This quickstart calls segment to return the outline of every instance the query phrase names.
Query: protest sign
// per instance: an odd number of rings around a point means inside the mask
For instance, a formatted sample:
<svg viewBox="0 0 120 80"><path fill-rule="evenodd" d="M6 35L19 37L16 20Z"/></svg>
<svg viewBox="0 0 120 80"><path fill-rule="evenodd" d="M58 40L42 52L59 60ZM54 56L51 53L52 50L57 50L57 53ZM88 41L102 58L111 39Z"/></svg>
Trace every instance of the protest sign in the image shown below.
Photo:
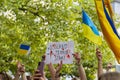
<svg viewBox="0 0 120 80"><path fill-rule="evenodd" d="M60 61L62 61L64 65L65 64L72 64L73 60L73 55L72 55L74 52L74 42L72 41L68 41L70 42L52 42L48 44L46 52L46 58L45 63L48 64L50 63L55 64L60 63Z"/></svg>

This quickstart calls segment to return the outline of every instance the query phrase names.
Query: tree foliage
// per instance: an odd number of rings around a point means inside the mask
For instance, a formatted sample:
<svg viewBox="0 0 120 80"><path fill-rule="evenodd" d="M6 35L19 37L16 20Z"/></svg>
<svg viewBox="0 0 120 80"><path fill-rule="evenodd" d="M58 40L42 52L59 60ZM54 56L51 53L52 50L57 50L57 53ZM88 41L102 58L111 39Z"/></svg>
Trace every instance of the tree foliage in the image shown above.
<svg viewBox="0 0 120 80"><path fill-rule="evenodd" d="M96 73L97 66L97 62L95 54L95 51L96 47L99 47L103 54L103 60L104 64L105 64L114 60L112 53L108 47L108 46L104 40L102 46L98 46L92 43L83 36L81 22L82 24L81 14L82 8L90 15L92 19L98 27L99 31L100 30L99 23L97 18L96 11L94 5L93 0L0 0L0 71L6 71L11 70L14 74L16 66L16 61L19 60L23 63L25 64L27 71L32 72L33 72L41 58L41 55L45 54L47 43L51 42L62 41L67 41L71 40L74 41L75 45L75 52L79 52L80 53L82 58L82 62L87 74L88 80L92 80L96 77L92 74ZM76 65L74 64L70 65L64 65L62 70L61 73L62 76L67 76L65 75L72 76L78 76L77 69ZM31 46L31 54L27 56L23 56L18 54L19 45L23 43ZM46 73L50 73L47 71L47 67L46 69ZM51 75L47 74L48 78Z"/></svg>

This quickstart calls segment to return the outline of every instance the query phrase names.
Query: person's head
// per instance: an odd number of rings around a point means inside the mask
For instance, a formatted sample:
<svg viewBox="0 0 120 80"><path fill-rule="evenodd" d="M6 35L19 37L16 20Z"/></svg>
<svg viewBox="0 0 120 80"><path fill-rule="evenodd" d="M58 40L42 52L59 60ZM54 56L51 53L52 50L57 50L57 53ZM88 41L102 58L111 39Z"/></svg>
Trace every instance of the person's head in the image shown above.
<svg viewBox="0 0 120 80"><path fill-rule="evenodd" d="M108 63L106 67L106 71L109 71L112 67L112 63Z"/></svg>
<svg viewBox="0 0 120 80"><path fill-rule="evenodd" d="M0 73L0 80L12 80L12 78L6 73Z"/></svg>
<svg viewBox="0 0 120 80"><path fill-rule="evenodd" d="M27 78L27 80L31 80L31 76L26 76Z"/></svg>
<svg viewBox="0 0 120 80"><path fill-rule="evenodd" d="M100 80L120 80L120 73L116 72L109 72L104 74L103 74L97 79Z"/></svg>
<svg viewBox="0 0 120 80"><path fill-rule="evenodd" d="M107 68L112 68L112 63L108 63L107 66Z"/></svg>
<svg viewBox="0 0 120 80"><path fill-rule="evenodd" d="M78 80L76 78L72 78L72 80Z"/></svg>

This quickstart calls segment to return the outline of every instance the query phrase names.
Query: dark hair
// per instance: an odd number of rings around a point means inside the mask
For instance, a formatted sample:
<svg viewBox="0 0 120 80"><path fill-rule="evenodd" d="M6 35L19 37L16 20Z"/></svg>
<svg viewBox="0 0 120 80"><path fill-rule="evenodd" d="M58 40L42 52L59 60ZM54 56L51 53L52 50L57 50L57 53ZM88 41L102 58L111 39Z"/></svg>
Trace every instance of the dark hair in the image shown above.
<svg viewBox="0 0 120 80"><path fill-rule="evenodd" d="M72 78L72 80L78 80L76 78Z"/></svg>
<svg viewBox="0 0 120 80"><path fill-rule="evenodd" d="M30 76L26 76L27 78L27 80L31 80L31 77Z"/></svg>
<svg viewBox="0 0 120 80"><path fill-rule="evenodd" d="M6 72L1 72L3 73L0 73L1 76L2 74L2 80L11 80L13 79L9 76L8 75Z"/></svg>
<svg viewBox="0 0 120 80"><path fill-rule="evenodd" d="M104 74L103 74L97 79L100 80L120 80L120 73L118 72L109 72Z"/></svg>

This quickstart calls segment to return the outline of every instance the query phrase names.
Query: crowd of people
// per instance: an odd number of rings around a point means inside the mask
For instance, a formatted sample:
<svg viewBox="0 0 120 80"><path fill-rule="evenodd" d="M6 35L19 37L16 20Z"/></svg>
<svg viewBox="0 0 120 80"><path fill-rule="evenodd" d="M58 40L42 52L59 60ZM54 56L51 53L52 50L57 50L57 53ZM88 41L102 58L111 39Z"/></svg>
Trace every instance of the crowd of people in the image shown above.
<svg viewBox="0 0 120 80"><path fill-rule="evenodd" d="M116 72L110 72L109 70L112 66L112 65L110 62L107 66L107 70L106 68L107 72L105 73L103 73L102 60L102 54L98 48L96 50L96 55L98 63L98 67L97 71L98 69L97 73L98 71L97 75L98 73L97 77L98 75L98 80L120 80L120 73ZM18 60L17 66L17 70L15 76L13 80L21 80L20 79L20 75L21 77L21 79L24 80L46 80L46 79L45 75L44 70L40 71L38 69L35 71L33 76L32 77L28 76L25 75L25 68L23 64L21 64ZM61 70L63 65L62 62L62 60L59 65L55 68L53 64L51 63L47 65L50 72L51 78L51 80L60 80L60 70ZM86 74L81 62L81 55L80 57L79 53L74 53L73 55L77 64L79 73L79 76L80 80L87 80ZM6 76L8 75L4 73L0 73L0 80L12 80L9 76ZM74 77L72 80L76 80Z"/></svg>

